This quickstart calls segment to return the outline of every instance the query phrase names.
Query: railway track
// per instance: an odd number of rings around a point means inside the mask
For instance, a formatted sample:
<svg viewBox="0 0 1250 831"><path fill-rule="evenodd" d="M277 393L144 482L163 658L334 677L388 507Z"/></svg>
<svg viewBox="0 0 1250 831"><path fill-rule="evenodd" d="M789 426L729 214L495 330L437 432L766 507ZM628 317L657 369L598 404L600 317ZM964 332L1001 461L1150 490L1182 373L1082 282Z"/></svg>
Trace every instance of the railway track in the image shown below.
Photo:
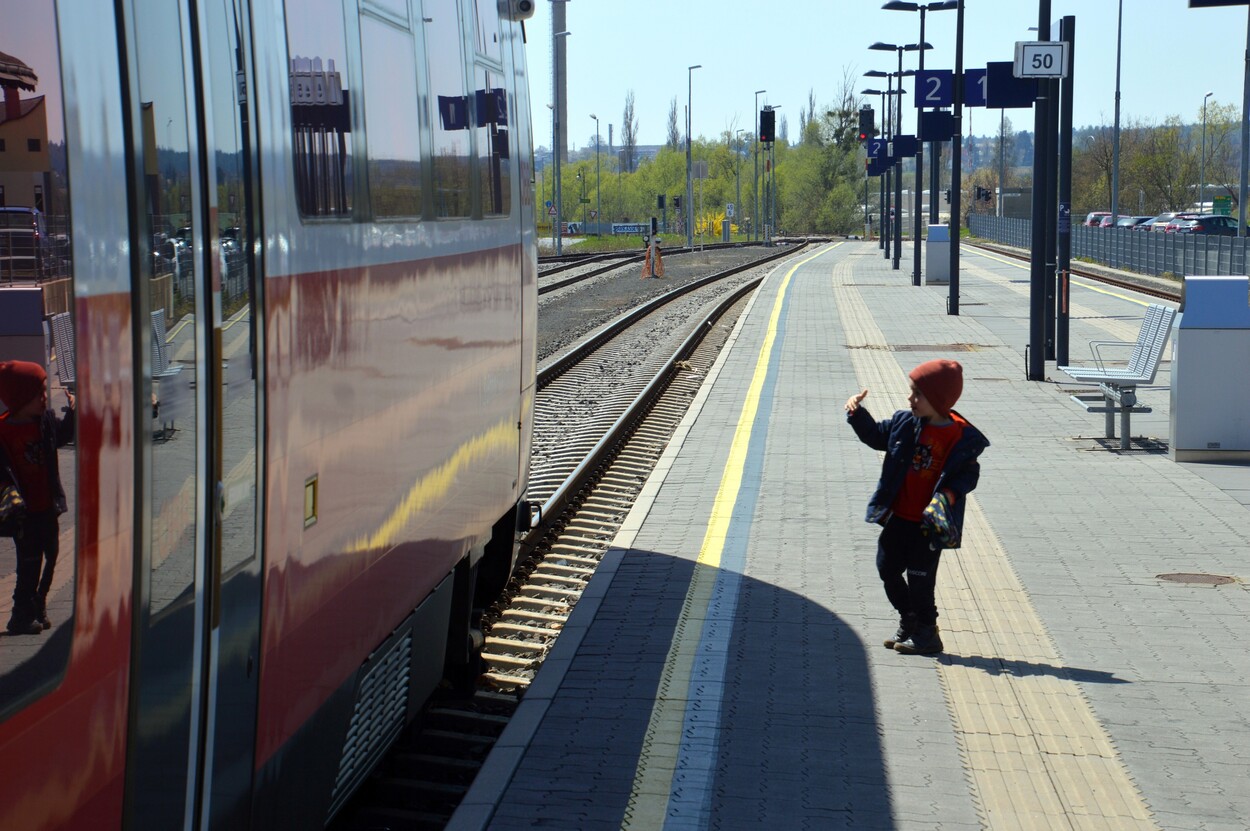
<svg viewBox="0 0 1250 831"><path fill-rule="evenodd" d="M1174 302L1180 302L1180 291L1178 286L1162 278L1115 270L1108 268L1087 267L1075 262L1069 270L1072 275ZM964 242L972 247L1026 262L1030 262L1030 256L1017 249L995 244Z"/></svg>
<svg viewBox="0 0 1250 831"><path fill-rule="evenodd" d="M631 251L591 255L563 255L558 258L540 258L540 269L538 293L542 295L630 265L640 265L645 259L645 254ZM718 250L748 247L751 243L720 243L692 249L684 247L663 249L663 255L669 258L702 250ZM595 268L557 279L550 279L554 275L596 264L605 263ZM555 263L552 267L542 268L551 263Z"/></svg>
<svg viewBox="0 0 1250 831"><path fill-rule="evenodd" d="M542 370L537 383L535 445L549 444L551 449L533 472L527 497L542 504L541 521L522 541L522 561L504 599L487 613L484 623L483 669L477 688L467 700L448 694L437 695L334 824L333 831L390 831L444 828L548 654L577 602L732 329L736 318L762 277L751 278L734 289L692 327L673 353L650 357L647 368L625 383L609 382L612 394L595 398L588 417L572 428L565 424L540 424L545 409L570 396L585 398L586 383L606 365L633 360L637 342L621 335L695 291L803 249L798 244L765 259L722 271L676 289L621 317Z"/></svg>

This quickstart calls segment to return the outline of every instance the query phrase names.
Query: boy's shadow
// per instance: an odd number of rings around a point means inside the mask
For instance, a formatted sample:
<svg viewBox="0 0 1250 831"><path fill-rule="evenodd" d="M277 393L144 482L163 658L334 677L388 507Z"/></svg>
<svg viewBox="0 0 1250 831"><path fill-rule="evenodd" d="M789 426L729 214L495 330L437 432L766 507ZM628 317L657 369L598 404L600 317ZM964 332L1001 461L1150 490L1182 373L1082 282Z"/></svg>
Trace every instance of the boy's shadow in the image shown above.
<svg viewBox="0 0 1250 831"><path fill-rule="evenodd" d="M1007 675L1015 677L1044 676L1051 676L1066 680L1087 683L1118 684L1132 683L1126 679L1121 679L1108 672L1010 659L975 655L960 655L947 652L938 657L941 662L950 665L980 669L991 675Z"/></svg>

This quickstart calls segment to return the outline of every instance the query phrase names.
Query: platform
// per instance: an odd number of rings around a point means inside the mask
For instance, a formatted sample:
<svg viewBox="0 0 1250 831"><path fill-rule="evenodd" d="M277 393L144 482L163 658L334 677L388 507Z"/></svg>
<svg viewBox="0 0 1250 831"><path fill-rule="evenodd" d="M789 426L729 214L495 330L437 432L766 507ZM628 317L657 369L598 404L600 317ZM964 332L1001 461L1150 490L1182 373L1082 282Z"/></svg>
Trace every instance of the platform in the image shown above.
<svg viewBox="0 0 1250 831"><path fill-rule="evenodd" d="M1102 420L1071 404L1072 383L1025 381L1028 266L964 250L960 316L946 315L946 287L912 287L907 267L894 272L874 242L846 241L801 254L776 267L751 303L553 651L449 827L456 829L1027 829L1244 829L1250 816L1250 557L1250 466L1177 464L1167 459L1168 363L1141 397L1154 411L1134 419L1133 450L1101 438ZM865 405L878 420L906 405L907 369L937 356L964 364L965 390L956 408L990 438L979 486L968 501L963 549L944 553L937 580L944 655L907 656L881 646L897 625L874 569L876 527L862 520L881 462L846 426L842 407L849 394L868 387ZM1149 297L1073 281L1072 360L1094 339L1132 340ZM1164 580L1166 574L1238 577L1224 585Z"/></svg>

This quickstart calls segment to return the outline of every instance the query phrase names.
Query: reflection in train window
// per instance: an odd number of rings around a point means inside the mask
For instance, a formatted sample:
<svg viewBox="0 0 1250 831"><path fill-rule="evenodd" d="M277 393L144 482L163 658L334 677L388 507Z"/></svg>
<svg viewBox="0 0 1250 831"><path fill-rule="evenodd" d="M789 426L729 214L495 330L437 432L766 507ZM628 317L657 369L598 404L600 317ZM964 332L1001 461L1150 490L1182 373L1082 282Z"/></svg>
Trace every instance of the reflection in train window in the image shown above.
<svg viewBox="0 0 1250 831"><path fill-rule="evenodd" d="M511 181L511 161L507 93L500 73L486 70L479 66L475 74L475 122L477 133L477 154L479 161L479 178L481 191L482 213L487 216L496 215L507 215L510 211Z"/></svg>
<svg viewBox="0 0 1250 831"><path fill-rule="evenodd" d="M218 262L221 274L219 320L221 339L215 359L220 371L217 395L220 402L219 440L221 444L217 477L223 484L219 541L222 576L255 558L257 453L256 392L258 368L253 289L255 244L248 236L254 227L255 201L249 191L248 147L236 89L229 85L211 84L208 105L214 130L217 215L219 233ZM219 34L209 39L204 58L212 78L238 78L243 68L238 64L239 52L235 47L233 0L218 0L204 5L209 27Z"/></svg>
<svg viewBox="0 0 1250 831"><path fill-rule="evenodd" d="M470 108L465 89L465 75L458 8L456 0L427 0L424 4L426 55L430 76L430 91L437 109L433 131L433 169L435 214L440 217L468 217L471 209L470 164Z"/></svg>
<svg viewBox="0 0 1250 831"><path fill-rule="evenodd" d="M77 571L77 479L74 321L68 178L60 66L53 4L0 0L0 92L0 144L23 151L0 154L0 188L5 204L0 213L0 489L17 488L26 500L25 515L0 524L0 663L0 719L52 688L67 664L74 624Z"/></svg>
<svg viewBox="0 0 1250 831"><path fill-rule="evenodd" d="M500 40L499 7L497 0L475 0L474 6L475 22L475 49L477 54L486 56L497 62L502 61L502 56Z"/></svg>
<svg viewBox="0 0 1250 831"><path fill-rule="evenodd" d="M192 228L191 169L186 90L182 84L164 82L185 64L181 38L159 36L183 30L179 4L153 0L140 0L144 24L137 35L144 164L148 186L143 193L145 213L153 246L146 305L137 311L150 339L149 360L155 414L152 443L147 447L151 473L148 495L151 516L149 609L154 617L189 595L194 587L198 507L196 374L196 322L199 288L193 238L188 229Z"/></svg>
<svg viewBox="0 0 1250 831"><path fill-rule="evenodd" d="M420 126L416 88L418 82L413 37L410 32L367 15L361 15L361 30L367 137L369 190L374 217L414 217L421 215ZM408 83L395 83L402 78Z"/></svg>
<svg viewBox="0 0 1250 831"><path fill-rule="evenodd" d="M286 18L288 49L290 57L290 89L297 203L305 216L349 216L352 205L352 144L345 27L341 0L300 0L288 3Z"/></svg>

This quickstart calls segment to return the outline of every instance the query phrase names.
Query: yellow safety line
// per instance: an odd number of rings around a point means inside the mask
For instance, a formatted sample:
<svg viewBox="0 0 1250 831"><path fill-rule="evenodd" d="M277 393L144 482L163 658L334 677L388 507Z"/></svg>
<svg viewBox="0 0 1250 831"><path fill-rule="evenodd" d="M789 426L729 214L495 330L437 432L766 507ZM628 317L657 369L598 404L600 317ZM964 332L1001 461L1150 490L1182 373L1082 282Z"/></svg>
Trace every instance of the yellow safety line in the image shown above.
<svg viewBox="0 0 1250 831"><path fill-rule="evenodd" d="M793 274L802 266L842 244L838 243L798 262L788 270L778 290L765 335L745 398L691 581L665 663L636 770L631 794L621 828L654 831L664 826L687 706L691 672L734 507L737 500L760 396L766 378L785 297Z"/></svg>
<svg viewBox="0 0 1250 831"><path fill-rule="evenodd" d="M935 661L954 730L984 828L998 829L1157 829L1147 806L1078 684L1068 676L1053 643L974 494L968 495L962 549L942 555L937 595L943 638L950 658ZM884 402L904 400L908 393L903 369L885 347L887 343L853 282L850 261L833 270L833 291L847 342L883 348L849 350L859 383L870 390L880 412L889 408ZM992 481L982 480L982 487L995 487Z"/></svg>

